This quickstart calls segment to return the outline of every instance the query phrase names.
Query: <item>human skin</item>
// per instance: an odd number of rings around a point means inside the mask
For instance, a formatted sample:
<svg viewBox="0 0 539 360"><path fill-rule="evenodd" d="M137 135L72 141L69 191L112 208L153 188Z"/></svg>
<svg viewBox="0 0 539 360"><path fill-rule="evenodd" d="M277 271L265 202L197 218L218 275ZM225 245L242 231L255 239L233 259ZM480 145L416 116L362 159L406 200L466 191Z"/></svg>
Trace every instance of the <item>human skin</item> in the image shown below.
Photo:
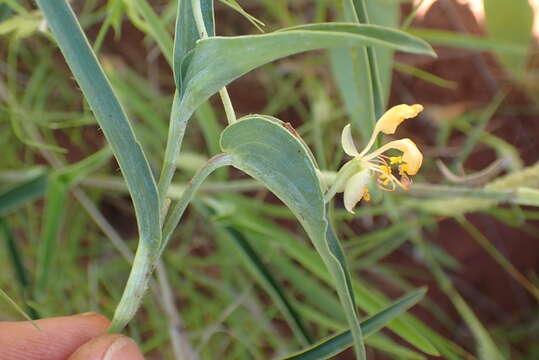
<svg viewBox="0 0 539 360"><path fill-rule="evenodd" d="M135 342L128 337L118 334L105 334L110 322L107 318L97 313L87 313L78 315L37 320L32 323L27 321L15 322L0 322L0 360L143 360L143 356Z"/></svg>

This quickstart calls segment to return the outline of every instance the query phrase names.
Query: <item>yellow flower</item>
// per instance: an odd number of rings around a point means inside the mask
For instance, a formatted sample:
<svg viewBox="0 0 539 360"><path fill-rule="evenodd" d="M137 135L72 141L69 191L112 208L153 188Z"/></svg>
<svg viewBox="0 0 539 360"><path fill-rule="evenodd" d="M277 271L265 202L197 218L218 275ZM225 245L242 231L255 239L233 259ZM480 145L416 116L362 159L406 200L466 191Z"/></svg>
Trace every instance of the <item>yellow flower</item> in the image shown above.
<svg viewBox="0 0 539 360"><path fill-rule="evenodd" d="M354 158L347 162L339 171L334 184L327 192L325 197L327 202L338 192L344 192L344 205L349 212L354 213L353 209L361 199L369 200L370 197L367 186L372 177L376 177L379 188L389 191L394 191L398 186L407 191L410 181L407 175L416 175L422 164L423 156L413 141L407 138L392 141L369 153L379 133L394 134L398 126L406 119L415 117L423 110L423 106L418 104L412 105L401 104L391 108L378 120L370 139L364 149L360 153L353 142L350 124L344 127L341 138L342 146L346 154ZM390 157L383 154L392 148L400 151L403 155ZM400 180L393 173L395 167L398 171Z"/></svg>

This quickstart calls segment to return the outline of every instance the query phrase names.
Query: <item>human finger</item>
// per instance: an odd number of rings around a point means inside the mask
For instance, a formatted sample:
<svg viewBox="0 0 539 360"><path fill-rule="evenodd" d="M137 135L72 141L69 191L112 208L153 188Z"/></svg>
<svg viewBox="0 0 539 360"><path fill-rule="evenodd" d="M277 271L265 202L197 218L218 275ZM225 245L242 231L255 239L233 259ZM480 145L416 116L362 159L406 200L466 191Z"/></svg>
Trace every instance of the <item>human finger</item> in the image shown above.
<svg viewBox="0 0 539 360"><path fill-rule="evenodd" d="M144 360L143 356L135 342L131 339L125 336L118 334L104 334L93 339L79 348L68 360Z"/></svg>
<svg viewBox="0 0 539 360"><path fill-rule="evenodd" d="M78 315L44 319L33 321L38 328L28 321L14 322L0 322L0 360L53 360L66 359L79 347L93 338L105 332L109 324L108 318L96 313L87 313Z"/></svg>

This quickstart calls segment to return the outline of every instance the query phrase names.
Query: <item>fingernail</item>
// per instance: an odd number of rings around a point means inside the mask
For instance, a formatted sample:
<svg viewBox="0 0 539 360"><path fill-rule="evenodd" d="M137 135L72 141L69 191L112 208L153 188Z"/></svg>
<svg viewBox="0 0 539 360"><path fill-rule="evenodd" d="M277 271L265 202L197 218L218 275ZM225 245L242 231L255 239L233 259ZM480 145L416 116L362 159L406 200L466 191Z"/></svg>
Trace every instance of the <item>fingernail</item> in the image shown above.
<svg viewBox="0 0 539 360"><path fill-rule="evenodd" d="M96 315L96 313L94 312L87 312L79 314L81 316L89 316Z"/></svg>
<svg viewBox="0 0 539 360"><path fill-rule="evenodd" d="M138 359L142 359L139 354L138 348L134 341L129 338L124 336L121 336L113 342L109 347L104 355L103 360L111 360Z"/></svg>

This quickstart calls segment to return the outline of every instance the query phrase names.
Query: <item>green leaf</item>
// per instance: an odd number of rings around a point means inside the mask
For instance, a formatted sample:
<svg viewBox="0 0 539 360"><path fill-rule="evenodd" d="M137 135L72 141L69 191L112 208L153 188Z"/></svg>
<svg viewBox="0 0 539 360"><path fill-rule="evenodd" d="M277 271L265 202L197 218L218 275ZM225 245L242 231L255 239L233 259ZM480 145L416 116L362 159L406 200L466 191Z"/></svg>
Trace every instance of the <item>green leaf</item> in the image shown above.
<svg viewBox="0 0 539 360"><path fill-rule="evenodd" d="M82 180L89 174L104 165L109 160L112 155L110 147L106 147L76 163L70 165L53 173L53 176L57 176L59 180L67 186L70 187Z"/></svg>
<svg viewBox="0 0 539 360"><path fill-rule="evenodd" d="M262 27L266 25L260 20L250 14L243 9L239 3L235 0L219 0L223 3L233 9L240 14L254 26L261 32L263 32L263 31Z"/></svg>
<svg viewBox="0 0 539 360"><path fill-rule="evenodd" d="M133 200L139 223L139 231L142 241L159 242L160 238L159 217L159 206L155 182L148 163L126 116L103 71L91 49L86 38L79 25L72 10L65 0L52 1L36 0L42 10L49 26L64 56L83 92L117 159L121 170L125 177Z"/></svg>
<svg viewBox="0 0 539 360"><path fill-rule="evenodd" d="M288 299L284 291L273 276L268 268L264 264L260 257L243 234L238 230L232 226L225 226L224 229L229 236L233 241L244 261L248 269L262 286L268 293L281 310L294 334L303 345L309 345L313 343L300 317Z"/></svg>
<svg viewBox="0 0 539 360"><path fill-rule="evenodd" d="M6 220L0 217L0 236L3 235L6 245L7 253L15 275L15 279L19 286L23 301L25 301L26 304L31 296L31 284L30 277L24 265L23 256L19 244ZM30 306L26 305L29 316L33 319L39 318L37 311Z"/></svg>
<svg viewBox="0 0 539 360"><path fill-rule="evenodd" d="M138 11L143 17L147 23L147 28L149 33L156 41L163 55L168 63L172 65L173 45L173 41L165 26L163 25L161 20L149 4L147 0L134 0L132 3ZM185 3L190 1L181 1Z"/></svg>
<svg viewBox="0 0 539 360"><path fill-rule="evenodd" d="M240 76L266 63L297 53L317 49L343 47L355 47L364 45L381 46L412 53L434 55L432 48L425 42L400 31L373 25L363 25L343 23L323 23L297 26L280 30L270 34L255 35L232 37L214 37L199 41L196 45L191 56L191 61L182 73L185 74L181 82L185 93L190 98L200 98L197 102L202 102L221 88ZM180 75L177 71L176 76Z"/></svg>
<svg viewBox="0 0 539 360"><path fill-rule="evenodd" d="M434 258L427 243L423 239L419 238L417 242L418 246L422 253L430 269L437 281L439 286L446 294L450 299L458 312L471 331L476 343L478 355L480 360L502 360L505 358L498 348L496 343L492 338L487 330L454 286L452 281L442 268Z"/></svg>
<svg viewBox="0 0 539 360"><path fill-rule="evenodd" d="M426 293L426 288L421 288L398 300L383 310L361 322L361 326L364 337L374 334L394 319L419 302L423 298ZM284 358L290 360L314 360L327 359L336 355L343 351L352 345L352 337L350 329L323 341L317 344L312 347L294 355Z"/></svg>
<svg viewBox="0 0 539 360"><path fill-rule="evenodd" d="M45 195L46 201L43 218L43 222L38 251L38 258L37 262L35 294L36 298L46 295L53 263L53 259L56 252L57 243L66 209L66 204L68 192L68 187L57 176L53 176L49 181Z"/></svg>
<svg viewBox="0 0 539 360"><path fill-rule="evenodd" d="M300 139L279 120L268 116L255 115L246 117L223 130L221 141L221 148L232 157L232 165L261 182L290 208L306 231L331 274L354 338L354 347L358 358L364 358L364 347L350 282L350 277L341 247L331 227L327 223L322 190L317 174L317 169L309 150Z"/></svg>
<svg viewBox="0 0 539 360"><path fill-rule="evenodd" d="M527 47L520 44L515 44L510 42L490 39L488 38L472 35L456 33L451 31L415 28L407 31L410 35L416 36L434 45L452 47L463 48L476 51L493 51L499 53L509 54L523 56L527 51Z"/></svg>
<svg viewBox="0 0 539 360"><path fill-rule="evenodd" d="M532 43L533 11L528 0L514 0L510 1L502 0L484 0L484 5L486 25L490 39L497 41L511 44L520 45L527 50ZM523 77L528 58L527 53L517 54L508 54L501 52L496 52L496 54L503 65L507 67L517 79Z"/></svg>
<svg viewBox="0 0 539 360"><path fill-rule="evenodd" d="M53 264L53 261L64 215L67 208L67 202L68 192L73 185L104 164L110 158L111 153L109 148L104 148L79 162L52 173L48 183L45 195L46 201L44 213L43 227L38 251L39 253L37 267L36 294L41 295L46 291L48 284Z"/></svg>
<svg viewBox="0 0 539 360"><path fill-rule="evenodd" d="M134 316L146 288L153 263L153 256L157 255L161 241L160 204L157 187L148 162L123 109L114 93L73 12L66 0L36 0L63 54L110 145L125 179L134 204L140 238L139 245L131 274L111 326L113 330L118 331Z"/></svg>
<svg viewBox="0 0 539 360"><path fill-rule="evenodd" d="M275 227L269 222L265 222L259 218L255 222L243 214L239 214L234 223L243 229L247 228L263 235L259 240L271 242L270 246L282 248L288 257L298 263L312 275L317 277L325 283L331 284L331 276L323 266L323 262L309 247L287 232ZM411 344L430 355L439 356L437 349L445 350L447 346L442 338L418 320L406 314L402 319L398 319L388 325L390 329ZM354 278L353 283L358 306L368 313L373 314L379 311L389 304L388 299L373 288ZM331 311L334 318L340 318L327 305L325 310ZM245 202L240 208L249 207ZM450 351L443 355L450 357ZM436 347L432 346L436 342Z"/></svg>
<svg viewBox="0 0 539 360"><path fill-rule="evenodd" d="M40 172L35 176L28 180L20 184L15 185L4 192L0 194L0 215L4 215L40 197L46 190L48 177L46 173Z"/></svg>
<svg viewBox="0 0 539 360"><path fill-rule="evenodd" d="M175 79L178 79L180 68L185 60L184 66L188 66L185 56L195 47L196 43L200 38L193 15L192 0L184 0L179 2L177 11L173 58ZM201 0L200 3L201 8L204 18L204 23L210 37L215 35L214 17L213 14L213 0Z"/></svg>
<svg viewBox="0 0 539 360"><path fill-rule="evenodd" d="M27 320L31 322L31 324L39 330L39 329L35 323L29 316L13 299L11 299L7 293L1 289L0 290L0 298L4 299L12 308Z"/></svg>
<svg viewBox="0 0 539 360"><path fill-rule="evenodd" d="M400 4L398 1L390 0L380 0L378 1L366 1L367 9L369 16L370 23L373 24L397 29L400 17ZM383 106L386 108L390 90L392 74L394 51L386 48L375 48L377 64L379 71L380 82L383 99Z"/></svg>
<svg viewBox="0 0 539 360"><path fill-rule="evenodd" d="M38 14L33 13L29 14L16 15L4 20L0 22L0 35L4 36L8 35L12 35L17 38L21 39L33 35L38 31L41 20Z"/></svg>
<svg viewBox="0 0 539 360"><path fill-rule="evenodd" d="M368 141L376 120L386 106L391 78L393 55L393 49L379 47L375 49L362 47L364 48L350 48L332 49L329 54L331 69L348 114L351 123L355 130L359 131L364 143ZM391 27L396 27L398 18L399 3L394 1L368 1L365 5L364 1L356 1L348 0L343 3L343 15L347 21L376 24Z"/></svg>

